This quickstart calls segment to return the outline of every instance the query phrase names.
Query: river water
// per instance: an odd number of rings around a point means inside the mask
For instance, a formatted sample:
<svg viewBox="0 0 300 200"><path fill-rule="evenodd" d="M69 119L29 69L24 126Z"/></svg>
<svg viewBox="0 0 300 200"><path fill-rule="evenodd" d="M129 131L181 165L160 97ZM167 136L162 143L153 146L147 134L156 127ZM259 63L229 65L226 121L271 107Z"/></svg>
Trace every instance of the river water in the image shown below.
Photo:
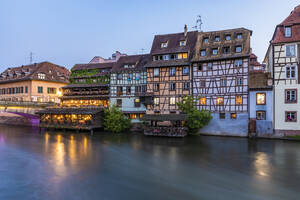
<svg viewBox="0 0 300 200"><path fill-rule="evenodd" d="M277 200L300 199L300 143L290 141L270 140L249 140L245 138L239 138L199 136L192 136L182 139L145 137L138 134L129 134L111 135L107 134L95 135L55 132L47 132L40 135L35 128L14 127L1 125L0 130L0 199L40 199L135 199L139 200L152 199L208 199L249 200L264 199Z"/></svg>

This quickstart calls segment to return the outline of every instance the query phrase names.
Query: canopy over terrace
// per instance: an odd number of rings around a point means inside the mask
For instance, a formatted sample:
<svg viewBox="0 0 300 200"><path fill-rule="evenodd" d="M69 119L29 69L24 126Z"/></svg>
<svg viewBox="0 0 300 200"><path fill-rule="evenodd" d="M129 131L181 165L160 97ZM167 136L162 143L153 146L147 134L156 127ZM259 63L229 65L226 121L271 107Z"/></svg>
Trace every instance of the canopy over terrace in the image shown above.
<svg viewBox="0 0 300 200"><path fill-rule="evenodd" d="M186 127L184 127L184 123L187 118L187 114L148 114L142 117L142 120L148 122L144 130L144 135L155 136L176 137L185 137L188 133L188 131Z"/></svg>

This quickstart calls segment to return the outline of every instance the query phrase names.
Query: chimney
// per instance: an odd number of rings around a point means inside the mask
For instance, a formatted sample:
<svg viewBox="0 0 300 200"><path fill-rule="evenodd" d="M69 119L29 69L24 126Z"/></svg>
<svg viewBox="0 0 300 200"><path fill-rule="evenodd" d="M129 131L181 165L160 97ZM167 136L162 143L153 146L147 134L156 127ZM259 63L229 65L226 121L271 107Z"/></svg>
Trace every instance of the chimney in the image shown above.
<svg viewBox="0 0 300 200"><path fill-rule="evenodd" d="M187 34L187 25L185 23L184 30L184 35L186 38Z"/></svg>

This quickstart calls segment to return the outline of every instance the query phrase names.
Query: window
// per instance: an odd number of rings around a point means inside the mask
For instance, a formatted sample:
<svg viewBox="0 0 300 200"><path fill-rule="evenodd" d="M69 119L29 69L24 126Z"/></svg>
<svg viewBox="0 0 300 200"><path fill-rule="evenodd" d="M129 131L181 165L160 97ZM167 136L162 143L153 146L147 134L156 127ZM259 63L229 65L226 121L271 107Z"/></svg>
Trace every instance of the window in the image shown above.
<svg viewBox="0 0 300 200"><path fill-rule="evenodd" d="M129 75L128 73L127 81L131 81L133 78L133 74L131 72Z"/></svg>
<svg viewBox="0 0 300 200"><path fill-rule="evenodd" d="M236 38L238 39L242 39L243 37L242 33L238 33Z"/></svg>
<svg viewBox="0 0 300 200"><path fill-rule="evenodd" d="M206 36L203 40L204 43L208 43L209 42L209 38L207 37Z"/></svg>
<svg viewBox="0 0 300 200"><path fill-rule="evenodd" d="M289 57L295 57L296 55L296 45L286 45L286 56Z"/></svg>
<svg viewBox="0 0 300 200"><path fill-rule="evenodd" d="M122 99L117 99L117 104L116 105L117 107L121 107L122 105Z"/></svg>
<svg viewBox="0 0 300 200"><path fill-rule="evenodd" d="M237 114L235 113L231 113L230 116L231 119L237 119Z"/></svg>
<svg viewBox="0 0 300 200"><path fill-rule="evenodd" d="M154 68L154 76L159 76L159 68Z"/></svg>
<svg viewBox="0 0 300 200"><path fill-rule="evenodd" d="M136 80L139 81L141 77L141 75L142 74L138 73L136 75Z"/></svg>
<svg viewBox="0 0 300 200"><path fill-rule="evenodd" d="M170 83L169 86L169 90L172 91L176 90L176 83Z"/></svg>
<svg viewBox="0 0 300 200"><path fill-rule="evenodd" d="M167 42L163 42L162 44L161 42L161 48L165 48L169 45L168 44Z"/></svg>
<svg viewBox="0 0 300 200"><path fill-rule="evenodd" d="M186 46L186 41L184 40L185 41L180 41L180 44L178 45L182 46Z"/></svg>
<svg viewBox="0 0 300 200"><path fill-rule="evenodd" d="M243 63L243 62L240 58L239 60L235 60L235 64L234 62L235 67L241 67Z"/></svg>
<svg viewBox="0 0 300 200"><path fill-rule="evenodd" d="M200 105L206 105L206 97L201 97L200 100Z"/></svg>
<svg viewBox="0 0 300 200"><path fill-rule="evenodd" d="M212 50L212 55L217 55L218 54L218 50L219 49L215 48L213 49Z"/></svg>
<svg viewBox="0 0 300 200"><path fill-rule="evenodd" d="M170 58L170 56L168 55L163 55L163 60L169 60Z"/></svg>
<svg viewBox="0 0 300 200"><path fill-rule="evenodd" d="M236 105L242 105L242 96L236 96L236 100L234 101L236 101Z"/></svg>
<svg viewBox="0 0 300 200"><path fill-rule="evenodd" d="M140 100L141 99L138 98L134 99L134 107L140 107Z"/></svg>
<svg viewBox="0 0 300 200"><path fill-rule="evenodd" d="M159 99L160 98L156 97L154 99L154 105L159 105Z"/></svg>
<svg viewBox="0 0 300 200"><path fill-rule="evenodd" d="M224 103L224 98L222 97L218 97L216 101L217 103L217 105L223 105Z"/></svg>
<svg viewBox="0 0 300 200"><path fill-rule="evenodd" d="M221 79L220 82L220 86L222 87L226 87L227 83L227 80L225 79Z"/></svg>
<svg viewBox="0 0 300 200"><path fill-rule="evenodd" d="M132 119L137 119L137 115L135 114L129 114L129 118Z"/></svg>
<svg viewBox="0 0 300 200"><path fill-rule="evenodd" d="M259 105L265 105L266 103L266 94L264 93L257 93L256 96L256 104Z"/></svg>
<svg viewBox="0 0 300 200"><path fill-rule="evenodd" d="M200 87L203 87L201 88L206 87L206 81L204 80L200 80Z"/></svg>
<svg viewBox="0 0 300 200"><path fill-rule="evenodd" d="M290 90L285 90L285 103L297 103L297 90L295 89L288 89Z"/></svg>
<svg viewBox="0 0 300 200"><path fill-rule="evenodd" d="M38 73L38 79L45 79L46 75L43 73Z"/></svg>
<svg viewBox="0 0 300 200"><path fill-rule="evenodd" d="M231 40L231 35L226 35L225 38L226 42L227 41Z"/></svg>
<svg viewBox="0 0 300 200"><path fill-rule="evenodd" d="M43 93L43 87L42 86L38 86L38 93Z"/></svg>
<svg viewBox="0 0 300 200"><path fill-rule="evenodd" d="M219 113L219 118L221 119L225 119L226 117L225 113Z"/></svg>
<svg viewBox="0 0 300 200"><path fill-rule="evenodd" d="M183 90L189 90L190 88L190 83L188 82L184 82L183 85Z"/></svg>
<svg viewBox="0 0 300 200"><path fill-rule="evenodd" d="M123 87L121 86L117 86L117 96L119 96L123 95Z"/></svg>
<svg viewBox="0 0 300 200"><path fill-rule="evenodd" d="M171 67L170 70L169 74L170 72L170 76L175 76L176 74L176 67Z"/></svg>
<svg viewBox="0 0 300 200"><path fill-rule="evenodd" d="M207 69L210 70L212 70L212 63L208 63L207 65Z"/></svg>
<svg viewBox="0 0 300 200"><path fill-rule="evenodd" d="M176 100L175 97L170 97L169 100L169 104L171 105L175 105L176 104Z"/></svg>
<svg viewBox="0 0 300 200"><path fill-rule="evenodd" d="M127 86L126 89L126 95L131 95L131 86Z"/></svg>
<svg viewBox="0 0 300 200"><path fill-rule="evenodd" d="M203 65L201 64L198 65L198 70L201 71L203 70Z"/></svg>
<svg viewBox="0 0 300 200"><path fill-rule="evenodd" d="M289 79L295 79L296 77L296 66L286 66L286 78Z"/></svg>
<svg viewBox="0 0 300 200"><path fill-rule="evenodd" d="M259 120L266 120L266 112L264 111L257 111L256 114L256 119Z"/></svg>
<svg viewBox="0 0 300 200"><path fill-rule="evenodd" d="M297 122L297 112L295 111L288 111L286 112L285 113L285 121L288 122Z"/></svg>
<svg viewBox="0 0 300 200"><path fill-rule="evenodd" d="M28 86L25 86L25 93L28 93Z"/></svg>
<svg viewBox="0 0 300 200"><path fill-rule="evenodd" d="M178 59L187 59L188 54L186 53L179 53L177 56Z"/></svg>
<svg viewBox="0 0 300 200"><path fill-rule="evenodd" d="M201 50L200 55L202 56L206 56L206 50Z"/></svg>
<svg viewBox="0 0 300 200"><path fill-rule="evenodd" d="M49 88L48 86L47 90L48 94L56 94L56 90L58 89L54 88Z"/></svg>
<svg viewBox="0 0 300 200"><path fill-rule="evenodd" d="M118 74L117 77L118 80L122 80L123 76L122 74Z"/></svg>
<svg viewBox="0 0 300 200"><path fill-rule="evenodd" d="M238 45L240 46L236 46L235 51L237 53L241 53L242 51L242 46Z"/></svg>
<svg viewBox="0 0 300 200"><path fill-rule="evenodd" d="M223 50L224 55L225 54L229 54L230 52L230 47L224 47Z"/></svg>
<svg viewBox="0 0 300 200"><path fill-rule="evenodd" d="M243 85L243 78L241 77L237 77L236 82L237 85L239 86Z"/></svg>
<svg viewBox="0 0 300 200"><path fill-rule="evenodd" d="M153 90L156 92L160 91L159 90L159 84L157 83L153 85Z"/></svg>
<svg viewBox="0 0 300 200"><path fill-rule="evenodd" d="M216 42L219 42L220 40L220 36L216 36L215 39Z"/></svg>
<svg viewBox="0 0 300 200"><path fill-rule="evenodd" d="M292 32L291 27L285 27L285 37L291 37L292 36Z"/></svg>
<svg viewBox="0 0 300 200"><path fill-rule="evenodd" d="M183 66L183 75L189 75L189 66L185 66L184 68Z"/></svg>

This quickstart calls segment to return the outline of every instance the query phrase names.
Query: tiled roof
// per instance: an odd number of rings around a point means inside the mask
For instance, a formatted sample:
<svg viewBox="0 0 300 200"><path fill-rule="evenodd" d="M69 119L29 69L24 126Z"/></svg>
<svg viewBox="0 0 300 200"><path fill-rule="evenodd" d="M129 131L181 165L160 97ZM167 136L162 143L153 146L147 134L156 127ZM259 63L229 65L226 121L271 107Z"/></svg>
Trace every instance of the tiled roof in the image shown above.
<svg viewBox="0 0 300 200"><path fill-rule="evenodd" d="M112 72L129 71L134 71L139 70L137 71L144 70L145 68L145 66L149 61L151 57L150 58L150 54L144 54L142 55L136 55L124 56L120 57L120 58L114 66L112 70ZM129 67L130 68L124 68L125 65L131 65L135 66L133 68Z"/></svg>
<svg viewBox="0 0 300 200"><path fill-rule="evenodd" d="M46 81L61 82L68 83L68 79L70 74L70 71L64 67L48 62L42 62L40 63L36 63L34 64L17 67L11 68L7 68L0 76L0 83L11 82L27 80L41 80ZM39 73L45 74L45 78L44 79L40 79L38 75Z"/></svg>
<svg viewBox="0 0 300 200"><path fill-rule="evenodd" d="M300 6L297 6L283 22L278 25L277 26L274 33L271 43L275 44L278 43L287 43L291 42L300 41ZM285 37L285 27L286 27L289 26L291 27L292 37Z"/></svg>

